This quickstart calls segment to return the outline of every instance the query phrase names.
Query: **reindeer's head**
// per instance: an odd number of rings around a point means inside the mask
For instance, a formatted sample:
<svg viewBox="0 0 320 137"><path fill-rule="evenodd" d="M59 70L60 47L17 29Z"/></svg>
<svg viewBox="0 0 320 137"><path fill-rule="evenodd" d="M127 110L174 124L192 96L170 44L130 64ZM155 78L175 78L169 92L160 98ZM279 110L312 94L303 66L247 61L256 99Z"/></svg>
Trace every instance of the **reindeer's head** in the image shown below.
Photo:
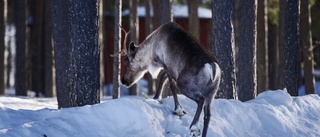
<svg viewBox="0 0 320 137"><path fill-rule="evenodd" d="M130 87L140 79L144 76L143 75L147 72L147 65L143 61L141 57L141 55L137 55L137 53L139 49L134 43L135 42L131 42L129 46L129 50L124 61L125 68L124 69L125 71L123 76L121 80L121 83L126 86Z"/></svg>

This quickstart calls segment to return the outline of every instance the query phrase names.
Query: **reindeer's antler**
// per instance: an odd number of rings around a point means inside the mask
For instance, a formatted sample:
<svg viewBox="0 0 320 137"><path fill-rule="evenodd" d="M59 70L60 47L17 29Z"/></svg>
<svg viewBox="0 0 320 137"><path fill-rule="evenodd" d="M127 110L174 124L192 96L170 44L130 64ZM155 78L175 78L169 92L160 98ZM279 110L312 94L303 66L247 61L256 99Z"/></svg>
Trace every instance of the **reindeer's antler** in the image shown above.
<svg viewBox="0 0 320 137"><path fill-rule="evenodd" d="M127 49L126 45L127 41L127 37L132 30L136 27L136 22L134 26L134 27L129 30L128 33L119 23L118 25L125 34L125 36L123 44L123 48L120 52L113 54L109 55L112 57L114 57L120 54L121 56L125 56L127 53Z"/></svg>

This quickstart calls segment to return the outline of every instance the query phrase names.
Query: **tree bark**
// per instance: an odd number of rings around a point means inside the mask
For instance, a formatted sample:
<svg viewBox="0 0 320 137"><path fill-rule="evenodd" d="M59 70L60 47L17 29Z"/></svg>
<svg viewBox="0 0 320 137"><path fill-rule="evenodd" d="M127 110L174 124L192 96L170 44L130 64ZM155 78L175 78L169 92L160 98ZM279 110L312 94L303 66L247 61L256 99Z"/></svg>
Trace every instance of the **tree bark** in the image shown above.
<svg viewBox="0 0 320 137"><path fill-rule="evenodd" d="M116 0L115 5L115 16L114 37L114 53L118 53L120 52L121 46L121 30L119 26L120 25L122 21L121 17L122 13L122 0ZM119 98L120 96L120 76L121 64L120 60L121 58L120 54L119 54L115 56L114 55L113 66L114 64L113 73L113 99Z"/></svg>
<svg viewBox="0 0 320 137"><path fill-rule="evenodd" d="M98 40L98 0L88 1L76 0L72 1L58 0L53 0L52 3L53 28L54 48L55 52L56 70L57 96L58 104L58 108L72 107L95 104L100 102L99 90L100 86L100 66L99 68L100 58Z"/></svg>
<svg viewBox="0 0 320 137"><path fill-rule="evenodd" d="M173 18L171 12L172 11L171 6L172 2L171 4L171 0L159 0L160 2L159 8L160 14L160 25L173 21Z"/></svg>
<svg viewBox="0 0 320 137"><path fill-rule="evenodd" d="M236 98L236 89L235 82L236 84L235 69L235 43L234 39L235 39L233 19L234 13L234 1L216 0L212 0L212 29L211 34L212 32L211 39L212 43L211 44L211 51L218 61L222 71L222 78L219 90L218 91L217 98L225 98L229 99Z"/></svg>
<svg viewBox="0 0 320 137"><path fill-rule="evenodd" d="M195 38L199 39L199 26L198 9L198 1L196 0L188 0L188 14L189 12L188 21L188 29L189 33L191 33Z"/></svg>
<svg viewBox="0 0 320 137"><path fill-rule="evenodd" d="M26 22L25 24L26 18L26 2L22 0L15 2L15 14L16 38L16 66L15 81L15 85L16 95L19 96L27 96L27 55L26 36Z"/></svg>
<svg viewBox="0 0 320 137"><path fill-rule="evenodd" d="M129 1L130 13L130 29L134 28L130 34L130 40L135 42L137 45L139 42L139 18L137 13L139 2L139 0L131 0ZM138 95L138 84L133 84L135 85L131 85L133 86L129 88L129 94L132 95ZM125 43L124 43L125 45L127 44Z"/></svg>
<svg viewBox="0 0 320 137"><path fill-rule="evenodd" d="M257 4L257 1L247 0L243 1L242 0L240 4L241 8L240 13L241 18L240 21L240 25L239 58L239 68L238 66L239 72L238 70L239 75L238 80L239 78L239 90L238 94L239 96L239 100L244 101L246 101L255 98L257 93L257 88L256 59L256 38L257 34L256 29Z"/></svg>
<svg viewBox="0 0 320 137"><path fill-rule="evenodd" d="M267 0L258 0L257 17L257 92L260 93L268 89L268 46L267 48L268 42L268 24L267 5Z"/></svg>
<svg viewBox="0 0 320 137"><path fill-rule="evenodd" d="M276 79L275 78L276 84L275 90L276 89L283 89L285 86L285 71L284 73L285 67L285 57L283 53L285 52L285 16L286 4L286 0L279 0L279 27L278 31L279 31L278 37L279 35L278 42L279 42L278 47L278 56L279 60L278 67L278 75Z"/></svg>
<svg viewBox="0 0 320 137"><path fill-rule="evenodd" d="M4 65L5 59L4 53L5 51L5 44L4 39L5 27L4 22L5 24L4 11L4 0L0 0L0 95L4 95L5 93L5 84L6 86L5 81L6 83L5 78L5 63Z"/></svg>
<svg viewBox="0 0 320 137"><path fill-rule="evenodd" d="M54 97L56 96L55 83L54 64L53 55L52 33L52 12L51 14L52 7L51 9L52 5L51 4L52 0L47 0L45 1L44 2L44 29L43 33L44 39L44 43L45 51L44 49L45 54L44 71L44 83L45 89L44 87L46 97Z"/></svg>
<svg viewBox="0 0 320 137"><path fill-rule="evenodd" d="M147 0L145 1L146 9L145 26L145 33L147 37L151 32L151 30L153 30L152 20L151 15L151 10L152 4L150 0ZM152 78L151 74L149 74L147 75L148 83L148 95L152 95L155 94L156 86L156 81Z"/></svg>
<svg viewBox="0 0 320 137"><path fill-rule="evenodd" d="M285 54L284 52L285 58L285 86L287 89L289 94L293 96L297 96L298 94L299 74L300 76L299 67L299 60L298 62L299 54L299 0L288 0L287 2L286 0L285 21Z"/></svg>
<svg viewBox="0 0 320 137"><path fill-rule="evenodd" d="M106 36L104 32L105 27L104 24L104 15L105 5L106 5L104 0L100 0L99 7L99 36L100 54L100 96L104 96L104 92L105 78L105 63L104 65L105 59L105 49L104 40Z"/></svg>
<svg viewBox="0 0 320 137"><path fill-rule="evenodd" d="M300 8L301 6L300 12L301 10L300 17L300 41L301 47L303 51L304 70L304 74L305 90L306 94L315 94L315 86L314 71L313 52L311 32L311 25L310 6L310 0L302 0L301 3Z"/></svg>

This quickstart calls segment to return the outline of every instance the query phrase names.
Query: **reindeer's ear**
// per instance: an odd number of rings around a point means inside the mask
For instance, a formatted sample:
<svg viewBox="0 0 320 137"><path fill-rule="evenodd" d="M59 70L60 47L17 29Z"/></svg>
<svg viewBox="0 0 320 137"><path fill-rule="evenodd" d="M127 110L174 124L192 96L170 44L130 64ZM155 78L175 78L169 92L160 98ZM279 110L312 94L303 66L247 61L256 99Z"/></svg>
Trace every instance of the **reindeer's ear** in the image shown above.
<svg viewBox="0 0 320 137"><path fill-rule="evenodd" d="M137 49L137 47L133 41L131 41L129 45L129 51L131 54L135 54L135 53Z"/></svg>

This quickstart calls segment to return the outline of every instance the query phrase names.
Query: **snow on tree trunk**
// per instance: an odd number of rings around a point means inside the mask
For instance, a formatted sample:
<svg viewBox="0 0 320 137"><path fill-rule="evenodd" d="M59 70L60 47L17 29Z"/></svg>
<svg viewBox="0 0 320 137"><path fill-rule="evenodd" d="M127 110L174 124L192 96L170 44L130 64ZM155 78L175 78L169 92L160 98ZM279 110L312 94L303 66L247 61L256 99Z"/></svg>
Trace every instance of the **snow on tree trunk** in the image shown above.
<svg viewBox="0 0 320 137"><path fill-rule="evenodd" d="M88 1L76 0L72 1L58 0L52 0L53 32L56 67L56 76L58 108L72 107L95 104L100 102L99 90L100 86L99 48L98 45L98 0Z"/></svg>
<svg viewBox="0 0 320 137"><path fill-rule="evenodd" d="M121 48L121 30L119 26L120 24L121 26L122 18L121 20L122 10L122 0L116 0L115 5L115 20L114 33L115 31L114 38L114 53L119 53ZM121 64L120 60L121 58L120 54L117 55L112 58L114 59L113 62L113 98L115 99L120 97L120 76Z"/></svg>
<svg viewBox="0 0 320 137"><path fill-rule="evenodd" d="M16 42L16 58L15 56L16 62L15 85L16 96L17 95L22 96L26 96L27 94L27 55L26 36L26 22L25 24L26 18L26 1L21 0L15 2L15 16L16 36L15 34Z"/></svg>
<svg viewBox="0 0 320 137"><path fill-rule="evenodd" d="M238 71L239 75L238 79L239 89L238 96L239 94L239 100L244 101L246 101L255 98L255 97L257 93L257 88L256 59L256 38L257 34L256 29L257 1L247 0L242 0L240 4L241 8L240 13L240 27L239 50L239 64Z"/></svg>
<svg viewBox="0 0 320 137"><path fill-rule="evenodd" d="M299 0L287 0L286 2L285 15L285 54L284 52L285 60L285 86L290 94L290 95L295 96L299 95L298 94L299 74L300 76L299 67L299 60L298 62L299 50Z"/></svg>
<svg viewBox="0 0 320 137"><path fill-rule="evenodd" d="M211 50L213 54L217 59L222 71L222 78L218 92L217 97L220 98L226 98L230 99L235 98L236 89L235 88L236 79L235 74L235 56L234 58L235 52L235 43L234 38L235 40L233 20L234 12L234 1L216 0L212 0L212 25Z"/></svg>

